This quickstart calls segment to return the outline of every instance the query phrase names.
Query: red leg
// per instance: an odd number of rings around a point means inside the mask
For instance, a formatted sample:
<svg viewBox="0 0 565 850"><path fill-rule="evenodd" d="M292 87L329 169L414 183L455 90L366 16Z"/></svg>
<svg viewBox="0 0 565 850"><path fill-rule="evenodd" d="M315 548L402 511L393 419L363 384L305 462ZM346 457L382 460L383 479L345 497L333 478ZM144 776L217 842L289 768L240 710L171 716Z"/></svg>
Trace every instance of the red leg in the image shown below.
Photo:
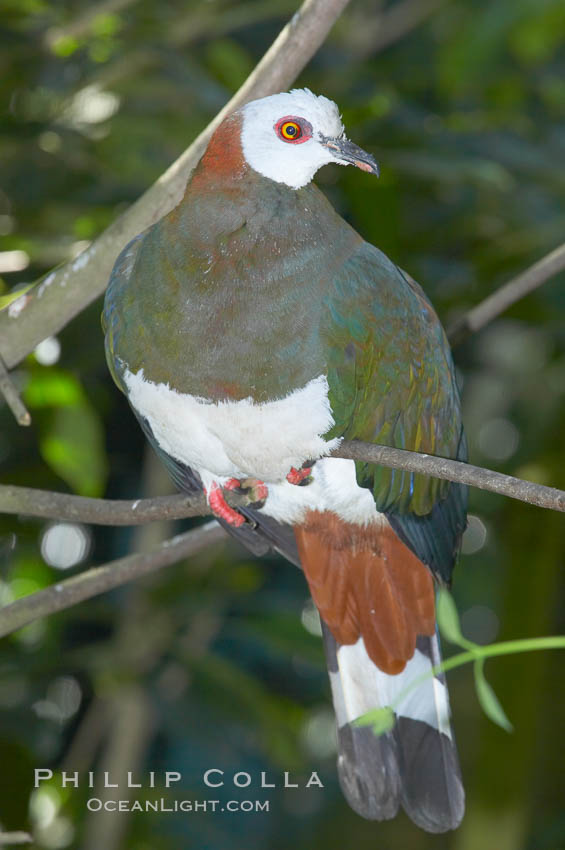
<svg viewBox="0 0 565 850"><path fill-rule="evenodd" d="M252 478L245 479L241 482L241 486L245 491L249 491L250 498L255 502L264 502L268 496L268 487L263 481Z"/></svg>
<svg viewBox="0 0 565 850"><path fill-rule="evenodd" d="M221 487L214 482L211 485L209 493L207 493L208 502L213 513L218 517L235 527L239 527L245 523L245 518L233 508L229 506L225 500ZM226 489L234 489L233 486ZM238 481L237 486L240 486Z"/></svg>
<svg viewBox="0 0 565 850"><path fill-rule="evenodd" d="M222 489L227 490L240 490L248 495L249 499L255 502L261 502L266 500L268 496L268 488L263 481L253 478L248 478L240 480L235 478L230 478L226 483L222 485Z"/></svg>
<svg viewBox="0 0 565 850"><path fill-rule="evenodd" d="M298 470L292 466L290 471L287 475L286 478L288 482L294 485L299 485L307 478L311 475L312 467L303 467Z"/></svg>

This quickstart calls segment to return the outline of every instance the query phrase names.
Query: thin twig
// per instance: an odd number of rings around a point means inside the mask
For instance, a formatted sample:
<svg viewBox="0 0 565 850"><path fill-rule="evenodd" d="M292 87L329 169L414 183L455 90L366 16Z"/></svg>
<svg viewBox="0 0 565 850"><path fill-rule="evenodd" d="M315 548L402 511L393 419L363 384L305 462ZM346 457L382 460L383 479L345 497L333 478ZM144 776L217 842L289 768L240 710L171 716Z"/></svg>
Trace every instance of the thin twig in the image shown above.
<svg viewBox="0 0 565 850"><path fill-rule="evenodd" d="M5 636L44 616L70 607L86 599L122 585L133 579L170 565L190 556L225 537L226 532L213 520L200 527L165 541L151 552L133 554L98 567L93 568L20 599L0 609L0 637Z"/></svg>
<svg viewBox="0 0 565 850"><path fill-rule="evenodd" d="M120 250L134 237L176 206L182 198L188 176L200 158L213 132L227 115L247 102L288 88L321 45L349 0L305 0L242 86L202 133L154 185L77 258L51 272L26 294L26 300L18 311L0 311L0 352L8 369L17 364L45 337L55 334L104 291L114 262Z"/></svg>
<svg viewBox="0 0 565 850"><path fill-rule="evenodd" d="M546 281L565 269L565 242L563 244L534 264L526 270L499 288L495 292L454 322L448 329L448 336L452 345L457 345L470 335L484 327L513 304L539 287Z"/></svg>
<svg viewBox="0 0 565 850"><path fill-rule="evenodd" d="M203 496L182 495L132 501L90 499L77 496L0 484L0 513L17 514L106 525L136 525L159 519L173 519L210 514L209 508ZM565 491L521 479L484 468L441 457L358 441L344 441L331 456L369 462L465 484L548 509L565 512ZM231 491L225 494L228 502L235 507L249 503L245 496Z"/></svg>
<svg viewBox="0 0 565 850"><path fill-rule="evenodd" d="M19 425L28 426L31 424L31 417L22 400L15 386L12 381L1 356L0 357L0 394L4 396L6 402L10 408Z"/></svg>

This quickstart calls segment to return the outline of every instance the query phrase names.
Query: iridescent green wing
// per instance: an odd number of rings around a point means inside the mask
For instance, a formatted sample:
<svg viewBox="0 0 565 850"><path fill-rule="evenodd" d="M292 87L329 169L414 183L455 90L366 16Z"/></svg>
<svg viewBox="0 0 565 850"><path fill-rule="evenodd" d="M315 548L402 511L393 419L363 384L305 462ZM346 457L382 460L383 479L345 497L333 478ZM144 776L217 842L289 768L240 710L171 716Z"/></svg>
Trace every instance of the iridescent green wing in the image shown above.
<svg viewBox="0 0 565 850"><path fill-rule="evenodd" d="M132 328L128 326L128 317L134 314L134 303L135 288L131 286L130 281L140 249L145 238L145 233L141 233L129 242L119 255L114 265L106 292L102 317L102 328L105 335L105 347L107 363L112 376L119 389L125 392L125 386L122 379L122 373L125 365L124 358L127 353L122 350L122 340L124 336L136 338L139 334L138 326Z"/></svg>
<svg viewBox="0 0 565 850"><path fill-rule="evenodd" d="M421 288L408 278L377 249L365 243L346 263L335 281L328 303L328 317L322 333L327 352L329 392L335 423L329 436L341 436L348 440L357 439L446 457L466 459L459 398L449 345L438 318ZM466 488L426 476L360 462L356 464L358 483L373 490L377 509L387 515L399 534L438 575L448 580L465 523Z"/></svg>

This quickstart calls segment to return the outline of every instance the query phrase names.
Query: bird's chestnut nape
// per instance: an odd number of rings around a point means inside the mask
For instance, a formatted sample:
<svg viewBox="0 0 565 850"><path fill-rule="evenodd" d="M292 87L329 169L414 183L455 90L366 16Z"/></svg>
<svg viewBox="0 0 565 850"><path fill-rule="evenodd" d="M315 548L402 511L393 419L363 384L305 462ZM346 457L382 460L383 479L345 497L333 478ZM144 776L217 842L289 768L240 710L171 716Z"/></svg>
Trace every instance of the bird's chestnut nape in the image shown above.
<svg viewBox="0 0 565 850"><path fill-rule="evenodd" d="M280 139L285 142L295 144L300 144L312 138L313 133L313 129L311 124L303 118L292 116L286 116L278 120L274 126L275 132Z"/></svg>

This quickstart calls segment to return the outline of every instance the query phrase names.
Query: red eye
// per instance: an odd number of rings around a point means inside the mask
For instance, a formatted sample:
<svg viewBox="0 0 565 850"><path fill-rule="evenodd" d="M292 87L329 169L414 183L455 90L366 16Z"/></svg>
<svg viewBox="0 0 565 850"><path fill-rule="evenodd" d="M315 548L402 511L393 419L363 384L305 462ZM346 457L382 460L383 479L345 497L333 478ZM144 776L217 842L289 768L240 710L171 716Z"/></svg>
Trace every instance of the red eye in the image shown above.
<svg viewBox="0 0 565 850"><path fill-rule="evenodd" d="M290 116L285 116L278 121L274 128L280 139L286 142L293 143L301 143L307 141L312 135L312 127L308 122L303 119Z"/></svg>

